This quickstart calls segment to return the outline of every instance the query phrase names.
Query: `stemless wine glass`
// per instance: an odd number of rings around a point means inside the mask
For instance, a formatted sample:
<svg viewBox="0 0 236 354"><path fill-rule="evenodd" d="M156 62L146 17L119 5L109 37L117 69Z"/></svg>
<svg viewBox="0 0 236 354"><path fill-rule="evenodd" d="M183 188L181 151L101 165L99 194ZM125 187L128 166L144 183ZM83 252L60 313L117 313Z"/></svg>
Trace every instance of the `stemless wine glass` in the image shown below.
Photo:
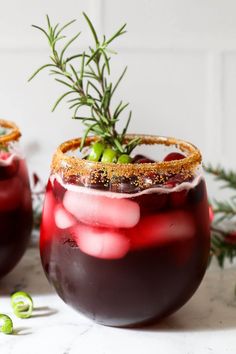
<svg viewBox="0 0 236 354"><path fill-rule="evenodd" d="M209 223L208 204L205 184L201 172L201 156L199 150L189 143L171 138L152 136L140 136L141 140L140 147L147 145L154 149L164 148L169 151L179 151L185 154L182 159L170 161L122 164L93 162L77 157L76 153L79 149L81 138L65 142L58 148L53 158L50 178L48 183L42 221L40 246L42 263L47 276L61 298L68 304L100 324L115 326L132 326L144 324L159 320L180 308L193 294L199 285L207 267L209 252ZM85 145L89 146L97 138L87 138ZM129 135L127 141L134 137Z"/></svg>
<svg viewBox="0 0 236 354"><path fill-rule="evenodd" d="M7 274L17 263L23 255L28 243L32 227L32 209L31 194L27 169L25 160L20 151L18 143L21 134L18 128L14 123L4 120L0 120L0 278Z"/></svg>

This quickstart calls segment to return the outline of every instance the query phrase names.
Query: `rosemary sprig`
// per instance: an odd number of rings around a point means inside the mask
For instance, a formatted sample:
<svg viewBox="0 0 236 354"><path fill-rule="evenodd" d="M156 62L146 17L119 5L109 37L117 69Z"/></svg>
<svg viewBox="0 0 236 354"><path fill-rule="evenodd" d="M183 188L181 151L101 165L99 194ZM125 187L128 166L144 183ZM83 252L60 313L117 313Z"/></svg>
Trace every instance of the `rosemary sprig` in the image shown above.
<svg viewBox="0 0 236 354"><path fill-rule="evenodd" d="M214 214L218 215L220 217L217 217L216 222L218 222L218 223L224 220L229 220L235 217L236 215L236 205L235 198L230 198L230 201L222 201L214 200L213 203L214 205L213 210Z"/></svg>
<svg viewBox="0 0 236 354"><path fill-rule="evenodd" d="M72 118L80 120L85 127L85 132L81 144L81 149L83 148L86 137L91 133L98 136L106 145L111 147L119 154L129 154L140 142L140 138L135 138L127 144L125 142L125 137L131 118L131 110L129 113L126 125L122 132L118 133L116 129L116 125L120 118L121 113L127 108L128 103L121 102L112 110L111 104L114 94L126 72L126 67L115 84L109 81L109 76L111 71L110 64L112 51L109 46L116 39L125 33L126 23L119 29L108 39L104 36L100 39L91 21L84 12L83 15L92 34L94 45L90 46L88 50L74 55L67 55L68 50L81 34L80 32L68 40L64 34L65 29L73 24L75 20L71 21L60 27L60 24L52 25L47 15L47 29L34 25L32 26L41 31L46 37L50 47L51 53L50 57L51 61L37 69L29 79L30 82L38 73L45 69L49 69L49 73L62 85L68 89L56 101L52 109L53 112L63 100L67 100L69 108L73 110ZM80 109L86 107L87 111L86 115L80 115ZM62 48L58 49L58 42L64 42Z"/></svg>
<svg viewBox="0 0 236 354"><path fill-rule="evenodd" d="M219 201L215 199L212 200L213 211L214 213L217 217L214 222L218 223L224 220L230 220L236 216L236 194L229 199L229 201ZM227 188L232 190L236 190L236 173L232 170L226 171L223 167L219 166L215 167L209 164L210 165L204 166L205 171L208 173L213 175L217 181L223 182L223 184L220 188Z"/></svg>
<svg viewBox="0 0 236 354"><path fill-rule="evenodd" d="M223 187L223 188L227 188L236 189L236 172L235 172L232 170L227 171L223 168L220 166L214 167L210 164L204 166L205 171L213 175L217 181L221 181L224 182Z"/></svg>

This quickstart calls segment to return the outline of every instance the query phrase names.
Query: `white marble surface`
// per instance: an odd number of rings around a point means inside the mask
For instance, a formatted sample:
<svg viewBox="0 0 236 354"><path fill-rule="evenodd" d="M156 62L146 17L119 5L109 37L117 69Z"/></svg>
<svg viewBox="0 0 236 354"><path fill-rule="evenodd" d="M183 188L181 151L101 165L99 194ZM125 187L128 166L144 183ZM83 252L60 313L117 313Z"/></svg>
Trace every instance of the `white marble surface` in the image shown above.
<svg viewBox="0 0 236 354"><path fill-rule="evenodd" d="M119 329L100 326L80 315L63 303L49 286L41 267L37 247L31 247L15 270L0 282L0 312L7 313L12 316L14 322L14 335L5 335L0 332L0 354L124 354L132 353L139 354L155 354L159 353L172 354L205 354L209 353L220 354L236 354L236 299L234 293L234 289L236 282L236 267L229 267L222 271L216 266L212 266L208 271L200 288L191 300L178 312L157 325L141 329ZM9 294L18 287L25 290L32 294L36 308L32 318L24 320L16 318L12 315L9 300Z"/></svg>

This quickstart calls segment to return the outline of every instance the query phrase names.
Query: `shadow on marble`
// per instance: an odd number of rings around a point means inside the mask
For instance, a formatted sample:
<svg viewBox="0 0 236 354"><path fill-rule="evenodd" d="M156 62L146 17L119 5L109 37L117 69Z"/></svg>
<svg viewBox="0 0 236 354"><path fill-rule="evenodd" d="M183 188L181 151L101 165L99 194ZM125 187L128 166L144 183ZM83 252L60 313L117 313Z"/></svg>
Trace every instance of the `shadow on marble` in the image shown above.
<svg viewBox="0 0 236 354"><path fill-rule="evenodd" d="M47 306L43 306L39 307L34 307L34 311L31 317L34 318L44 317L48 317L54 315L58 313L58 310L51 308Z"/></svg>
<svg viewBox="0 0 236 354"><path fill-rule="evenodd" d="M174 314L164 319L160 322L154 325L138 329L142 331L155 332L176 332L201 331L214 330L218 331L236 328L236 298L235 294L236 276L236 267L230 267L232 268L222 270L218 268L213 271L208 270L206 275L201 285L190 301Z"/></svg>
<svg viewBox="0 0 236 354"><path fill-rule="evenodd" d="M16 327L15 329L14 327L13 335L22 336L29 335L33 333L31 330L30 332L31 328L27 327Z"/></svg>
<svg viewBox="0 0 236 354"><path fill-rule="evenodd" d="M31 295L50 294L55 292L49 284L42 268L38 248L35 246L28 248L25 254L21 260L17 265L10 273L0 280L0 296L8 295L15 291L22 290L29 292Z"/></svg>

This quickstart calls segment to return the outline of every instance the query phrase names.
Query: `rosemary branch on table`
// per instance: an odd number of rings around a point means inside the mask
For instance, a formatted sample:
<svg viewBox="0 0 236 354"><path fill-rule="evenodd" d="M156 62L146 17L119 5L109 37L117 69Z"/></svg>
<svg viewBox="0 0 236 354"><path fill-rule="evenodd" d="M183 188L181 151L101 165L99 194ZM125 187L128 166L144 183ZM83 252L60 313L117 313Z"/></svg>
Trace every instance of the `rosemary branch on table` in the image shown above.
<svg viewBox="0 0 236 354"><path fill-rule="evenodd" d="M219 227L215 226L212 225L211 230L211 244L210 261L212 257L216 257L220 266L223 267L226 259L228 259L232 263L236 256L236 233L232 232L232 233L224 231L224 230Z"/></svg>
<svg viewBox="0 0 236 354"><path fill-rule="evenodd" d="M61 27L59 24L53 25L47 15L47 29L34 25L32 26L41 31L47 38L51 50L50 62L40 67L29 79L30 82L39 72L45 69L49 69L49 73L54 77L56 81L62 85L67 89L56 101L52 109L53 112L62 100L66 100L70 108L73 112L72 118L79 120L83 123L85 130L81 145L82 150L87 136L91 133L100 137L101 141L107 146L111 147L119 154L130 154L133 149L139 144L140 140L138 137L133 139L125 144L125 137L131 118L132 113L130 110L126 122L121 133L117 132L116 125L119 120L121 115L130 104L122 101L112 110L111 103L114 95L127 70L127 66L123 71L117 81L113 84L110 80L111 66L111 55L116 53L110 49L110 45L116 39L126 33L126 23L107 39L105 35L100 39L91 21L87 15L83 13L84 17L93 37L94 45L89 47L88 50L72 55L67 54L70 47L77 40L81 33L80 31L67 41L65 34L65 29L72 25L76 20L72 20ZM81 107L86 107L87 111L86 115L80 115ZM58 43L65 41L64 46L58 49Z"/></svg>
<svg viewBox="0 0 236 354"><path fill-rule="evenodd" d="M224 183L222 187L227 188L236 189L236 172L235 172L232 170L227 171L222 167L220 166L214 167L210 164L204 166L205 171L213 175L217 181L221 181Z"/></svg>
<svg viewBox="0 0 236 354"><path fill-rule="evenodd" d="M214 218L211 227L211 258L216 257L220 266L223 267L226 259L232 262L236 256L236 192L227 200L218 200L214 199L211 201ZM215 180L222 183L222 188L226 188L232 191L236 191L236 173L232 170L227 171L221 166L214 167L210 164L204 167L205 171L210 174L214 176Z"/></svg>

